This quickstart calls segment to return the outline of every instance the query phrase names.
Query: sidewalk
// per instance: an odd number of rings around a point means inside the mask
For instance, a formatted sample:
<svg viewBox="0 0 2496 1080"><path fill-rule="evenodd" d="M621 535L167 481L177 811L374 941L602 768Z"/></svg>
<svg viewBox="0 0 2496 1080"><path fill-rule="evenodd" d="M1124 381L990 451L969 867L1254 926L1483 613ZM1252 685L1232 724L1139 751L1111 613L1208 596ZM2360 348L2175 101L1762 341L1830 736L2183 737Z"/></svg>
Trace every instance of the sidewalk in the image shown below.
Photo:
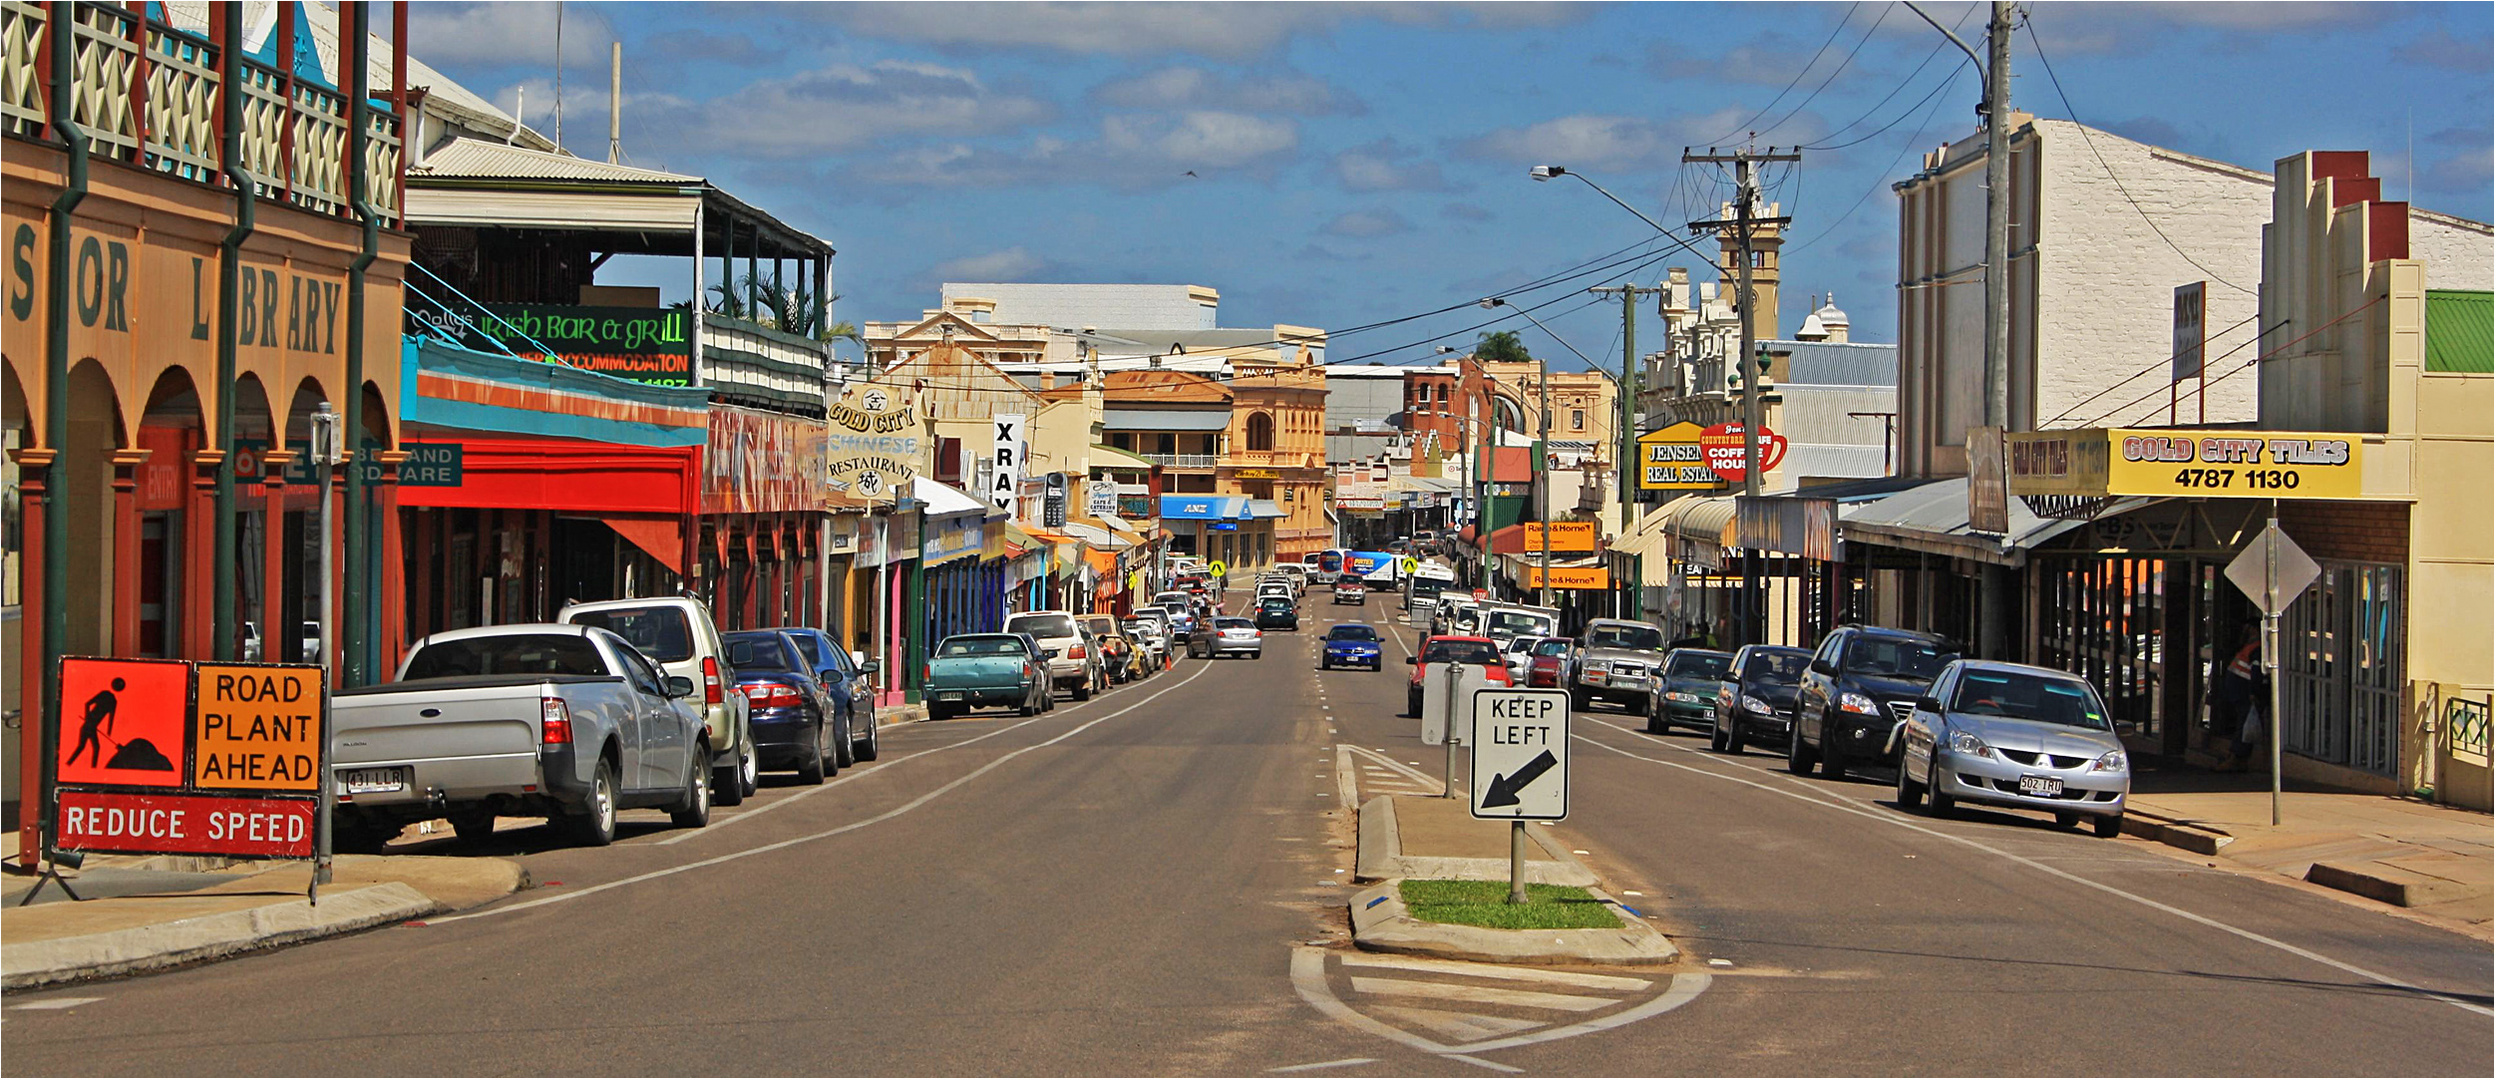
<svg viewBox="0 0 2496 1080"><path fill-rule="evenodd" d="M526 886L527 874L516 862L491 858L341 855L317 906L304 897L311 870L307 862L248 862L219 867L209 859L94 855L68 878L85 901L70 902L57 883L45 883L31 906L13 906L37 884L34 876L10 874L0 887L0 947L0 987L14 991L156 970L380 926L490 902ZM13 860L17 837L11 832L4 844Z"/></svg>
<svg viewBox="0 0 2496 1080"><path fill-rule="evenodd" d="M2491 937L2491 902L2496 890L2496 823L2488 814L2395 797L2315 791L2283 791L2280 826L2271 825L2271 801L2265 776L2184 771L2139 776L2127 804L2127 832L2209 856L2213 861L2298 879L2404 908L2462 928L2483 940Z"/></svg>

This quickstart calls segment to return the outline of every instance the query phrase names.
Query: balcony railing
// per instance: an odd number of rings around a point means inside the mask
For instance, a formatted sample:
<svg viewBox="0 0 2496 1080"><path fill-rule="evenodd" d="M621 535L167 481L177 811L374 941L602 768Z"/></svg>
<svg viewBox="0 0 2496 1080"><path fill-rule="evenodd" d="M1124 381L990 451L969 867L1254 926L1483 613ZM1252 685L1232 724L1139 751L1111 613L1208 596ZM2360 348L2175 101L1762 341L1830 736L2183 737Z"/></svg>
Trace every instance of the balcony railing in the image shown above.
<svg viewBox="0 0 2496 1080"><path fill-rule="evenodd" d="M721 396L770 409L822 415L824 407L828 344L714 313L705 314L702 330L703 381Z"/></svg>
<svg viewBox="0 0 2496 1080"><path fill-rule="evenodd" d="M1159 465L1186 468L1215 468L1221 459L1219 454L1186 454L1136 451L1134 455Z"/></svg>
<svg viewBox="0 0 2496 1080"><path fill-rule="evenodd" d="M224 86L219 70L220 44L118 4L81 2L73 5L72 119L88 137L92 154L208 186L226 186L220 143ZM290 73L246 59L243 63L240 163L255 180L258 195L328 216L354 218L348 166L349 107L344 94L301 81ZM31 140L51 136L44 63L53 30L50 5L17 0L0 1L0 133ZM400 205L401 119L385 110L374 109L365 149L367 184L361 195L386 223L396 223Z"/></svg>

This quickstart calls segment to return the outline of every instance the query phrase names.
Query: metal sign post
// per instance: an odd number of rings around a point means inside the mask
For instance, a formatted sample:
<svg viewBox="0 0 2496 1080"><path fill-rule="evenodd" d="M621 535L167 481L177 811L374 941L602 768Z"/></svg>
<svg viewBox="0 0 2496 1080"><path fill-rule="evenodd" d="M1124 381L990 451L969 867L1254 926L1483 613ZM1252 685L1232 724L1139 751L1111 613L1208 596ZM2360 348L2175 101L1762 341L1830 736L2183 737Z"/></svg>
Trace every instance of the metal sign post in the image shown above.
<svg viewBox="0 0 2496 1080"><path fill-rule="evenodd" d="M1524 875L1525 820L1557 821L1567 816L1569 788L1569 695L1564 689L1483 688L1471 694L1471 730L1470 811L1474 818L1511 820L1510 903L1526 903Z"/></svg>
<svg viewBox="0 0 2496 1080"><path fill-rule="evenodd" d="M2271 513L2261 537L2228 565L2225 573L2229 580L2259 605L2263 613L2262 658L2271 683L2268 695L2272 825L2281 825L2281 744L2284 727L2281 712L2279 617L2319 577L2320 568L2280 527L2276 516L2277 502L2273 499Z"/></svg>
<svg viewBox="0 0 2496 1080"><path fill-rule="evenodd" d="M338 433L340 417L330 402L323 401L310 417L312 465L319 480L318 528L320 532L321 567L319 585L321 641L318 656L309 658L323 669L321 704L323 739L317 755L316 815L314 825L314 864L307 892L308 903L317 907L319 887L331 881L333 864L332 818L334 810L334 779L330 774L331 751L327 715L336 680L332 659L339 639L333 614L336 610L337 535L334 527L333 478L340 456Z"/></svg>
<svg viewBox="0 0 2496 1080"><path fill-rule="evenodd" d="M1456 715L1460 685L1463 675L1463 664L1451 662L1445 669L1445 687L1442 729L1445 753L1443 798L1454 798L1453 777L1455 765L1456 727Z"/></svg>

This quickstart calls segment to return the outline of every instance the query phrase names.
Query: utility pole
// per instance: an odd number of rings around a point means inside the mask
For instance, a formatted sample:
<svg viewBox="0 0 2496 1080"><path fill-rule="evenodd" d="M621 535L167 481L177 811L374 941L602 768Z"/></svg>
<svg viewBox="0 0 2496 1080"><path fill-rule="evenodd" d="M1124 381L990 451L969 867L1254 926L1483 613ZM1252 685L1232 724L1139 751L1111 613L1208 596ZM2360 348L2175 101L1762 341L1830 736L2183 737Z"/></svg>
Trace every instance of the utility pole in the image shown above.
<svg viewBox="0 0 2496 1080"><path fill-rule="evenodd" d="M1729 154L1684 152L1683 163L1733 164L1737 175L1733 218L1690 223L1693 230L1721 229L1730 224L1735 229L1737 289L1741 344L1735 367L1742 374L1744 471L1743 494L1754 497L1761 493L1759 434L1762 420L1759 388L1762 374L1754 363L1757 350L1752 273L1754 228L1763 224L1786 225L1790 217L1757 217L1754 213L1758 199L1754 169L1757 164L1800 161L1799 152L1777 153L1772 146L1765 153L1747 148ZM1753 627L1756 617L1758 584L1747 549L1744 555L1743 644L1757 643Z"/></svg>
<svg viewBox="0 0 2496 1080"><path fill-rule="evenodd" d="M621 40L611 43L611 55L608 164L620 164L620 93L621 71Z"/></svg>
<svg viewBox="0 0 2496 1080"><path fill-rule="evenodd" d="M1624 530L1630 526L1629 509L1635 502L1636 482L1635 440L1637 435L1636 406L1640 382L1636 366L1635 305L1638 296L1658 296L1664 291L1660 288L1641 288L1625 283L1618 287L1593 287L1588 292L1603 295L1620 294L1623 302L1623 339L1621 377L1616 382L1616 393L1619 399L1616 439L1616 467Z"/></svg>
<svg viewBox="0 0 2496 1080"><path fill-rule="evenodd" d="M2010 273L2009 268L2010 156L2008 119L2010 92L2009 76L2012 4L2004 0L1992 2L1987 41L1988 62L1985 66L1984 112L1987 135L1987 265L1986 424L2009 430L2009 335Z"/></svg>
<svg viewBox="0 0 2496 1080"><path fill-rule="evenodd" d="M1539 402L1535 484L1539 494L1537 515L1541 523L1541 577L1537 606L1550 607L1550 550L1551 498L1550 483L1551 471L1548 444L1550 429L1550 415L1548 385L1548 357L1538 359L1537 377Z"/></svg>

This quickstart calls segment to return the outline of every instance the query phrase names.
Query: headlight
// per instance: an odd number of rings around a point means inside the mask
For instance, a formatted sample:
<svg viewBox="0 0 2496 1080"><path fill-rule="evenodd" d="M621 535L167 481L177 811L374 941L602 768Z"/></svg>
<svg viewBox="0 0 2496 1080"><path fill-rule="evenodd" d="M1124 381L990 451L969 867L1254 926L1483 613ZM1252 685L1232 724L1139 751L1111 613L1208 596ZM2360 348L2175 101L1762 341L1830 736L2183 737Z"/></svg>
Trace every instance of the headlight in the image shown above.
<svg viewBox="0 0 2496 1080"><path fill-rule="evenodd" d="M1695 703L1700 700L1697 695L1679 692L1669 692L1665 695L1668 700L1689 703Z"/></svg>
<svg viewBox="0 0 2496 1080"><path fill-rule="evenodd" d="M2090 772L2128 772L2128 758L2122 750L2115 750L2107 753L2094 761L2090 767Z"/></svg>
<svg viewBox="0 0 2496 1080"><path fill-rule="evenodd" d="M1757 698L1746 695L1741 698L1741 704L1744 709L1751 712L1763 714L1772 714L1774 710L1765 702Z"/></svg>
<svg viewBox="0 0 2496 1080"><path fill-rule="evenodd" d="M1879 711L1877 704L1866 695L1853 692L1845 692L1840 695L1839 703L1842 710L1848 712L1877 715Z"/></svg>
<svg viewBox="0 0 2496 1080"><path fill-rule="evenodd" d="M1947 745L1952 753L1979 758L1989 758L1993 756L1993 750L1972 733L1964 731L1955 731L1950 734Z"/></svg>

